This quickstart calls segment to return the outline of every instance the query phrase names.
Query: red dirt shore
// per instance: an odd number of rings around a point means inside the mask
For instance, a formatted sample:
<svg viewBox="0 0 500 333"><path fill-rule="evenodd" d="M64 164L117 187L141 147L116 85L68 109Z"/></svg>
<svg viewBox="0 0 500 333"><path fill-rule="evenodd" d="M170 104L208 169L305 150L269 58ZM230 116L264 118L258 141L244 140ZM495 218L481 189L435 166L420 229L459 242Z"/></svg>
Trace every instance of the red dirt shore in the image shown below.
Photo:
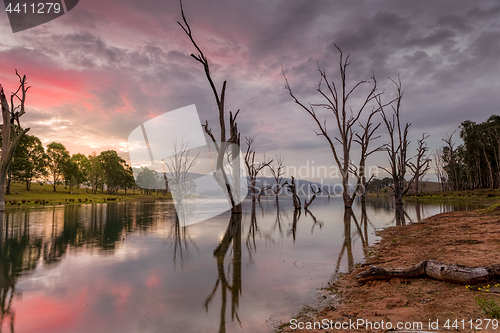
<svg viewBox="0 0 500 333"><path fill-rule="evenodd" d="M475 291L460 285L424 278L383 280L359 284L354 276L368 268L365 264L357 267L354 271L342 276L328 288L329 292L335 293L339 299L339 304L324 309L312 317L300 316L291 324L282 325L281 332L417 332L439 332L443 331L462 332L500 332L500 323L497 329L493 328L491 321L486 329L488 316L480 309L475 297L492 298L500 304L500 295ZM387 228L379 232L382 241L374 245L373 254L367 260L367 264L390 268L408 267L424 260L433 259L443 263L453 263L468 266L484 266L500 263L500 216L497 211L490 209L489 213L484 210L466 211L439 214L417 223L405 226ZM407 327L418 328L409 323L422 322L422 330L396 330L397 322L406 323ZM347 325L360 319L367 320L373 323L378 322L379 326L367 327ZM307 323L321 322L324 328L307 329ZM434 323L438 320L439 330L436 326L429 327L429 322ZM449 318L449 329L443 327ZM392 330L388 329L387 321L393 325ZM299 323L303 324L305 329L298 329ZM457 326L451 327L456 318ZM480 325L478 319L483 319ZM384 320L384 327L380 326Z"/></svg>

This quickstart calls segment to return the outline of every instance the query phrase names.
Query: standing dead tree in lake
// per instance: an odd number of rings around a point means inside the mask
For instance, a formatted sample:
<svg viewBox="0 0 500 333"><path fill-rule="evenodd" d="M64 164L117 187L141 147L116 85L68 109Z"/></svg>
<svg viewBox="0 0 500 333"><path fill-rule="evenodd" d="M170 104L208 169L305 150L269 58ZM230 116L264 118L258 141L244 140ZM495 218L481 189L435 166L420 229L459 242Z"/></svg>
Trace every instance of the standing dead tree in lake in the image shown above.
<svg viewBox="0 0 500 333"><path fill-rule="evenodd" d="M291 182L290 183L286 182L285 184L292 194L293 200L294 209L297 210L301 210L301 203L300 199L297 194L297 190L294 177L292 175L291 180Z"/></svg>
<svg viewBox="0 0 500 333"><path fill-rule="evenodd" d="M319 131L314 132L319 136L323 136L327 141L336 163L340 170L342 175L343 199L345 208L351 208L356 195L356 191L350 194L349 183L349 175L355 172L354 176L359 179L359 176L352 167L351 153L351 149L354 133L354 127L360 118L366 107L373 101L383 93L377 92L377 83L373 74L372 81L364 80L359 81L351 87L347 87L348 83L347 75L347 69L350 64L349 55L344 59L342 50L336 45L335 46L340 53L339 58L339 64L340 84L330 81L327 76L326 71L319 68L320 78L317 90L324 100L324 103L312 104L308 106L300 101L294 94L284 73L285 81L285 86L293 100L297 104L309 114L317 124ZM316 112L318 108L333 112L335 122L340 136L335 136L327 130L326 119L322 120L320 115ZM358 88L365 84L373 83L371 89L362 100L361 105L354 110L352 104L349 99ZM335 147L335 141L340 142L341 148ZM323 90L322 83L326 84L327 91Z"/></svg>
<svg viewBox="0 0 500 333"><path fill-rule="evenodd" d="M214 177L218 183L225 191L229 202L231 206L231 212L240 214L242 212L239 189L240 169L239 160L240 162L240 134L238 131L236 120L239 110L235 113L229 112L229 136L226 137L225 95L226 91L227 81L223 82L222 87L219 92L212 78L208 59L195 41L191 28L185 16L182 5L182 1L180 1L180 5L183 23L177 22L189 38L196 50L198 54L191 54L191 57L203 65L204 72L211 88L216 101L219 115L220 137L219 144L209 126L207 120L203 126L204 130L211 139L217 152L217 159L216 170ZM227 154L226 150L230 150L229 154L231 155L233 161L232 180L233 188L231 188L224 166L224 158Z"/></svg>
<svg viewBox="0 0 500 333"><path fill-rule="evenodd" d="M19 85L16 91L10 94L10 106L2 87L0 84L0 100L2 111L2 146L0 166L0 212L3 212L5 208L5 192L6 178L11 161L18 144L21 139L29 130L29 128L23 129L20 123L20 118L25 112L25 108L26 94L30 87L31 86L27 86L27 79L26 75L20 76L16 69L16 74L19 79Z"/></svg>
<svg viewBox="0 0 500 333"><path fill-rule="evenodd" d="M174 143L174 153L167 159L162 160L166 167L167 171L165 175L171 192L175 200L179 203L193 194L195 190L195 185L190 176L190 170L194 167L199 156L199 152L195 155L192 154L192 146L182 141L179 144L176 140Z"/></svg>
<svg viewBox="0 0 500 333"><path fill-rule="evenodd" d="M257 194L256 180L259 173L263 168L267 167L271 164L273 160L263 162L256 164L255 159L255 151L250 148L253 142L253 138L246 138L247 145L247 149L245 155L245 165L247 170L249 185L252 195L252 201L255 201ZM260 188L261 193L266 190L264 188Z"/></svg>
<svg viewBox="0 0 500 333"><path fill-rule="evenodd" d="M400 114L403 93L401 81L398 76L398 81L390 80L396 85L397 93L396 97L391 105L393 112L392 118L389 118L384 109L385 105L384 106L379 95L377 101L381 110L383 120L388 130L390 142L386 145L384 150L386 150L389 156L390 169L380 167L392 176L393 184L389 186L393 191L396 205L403 205L402 199L407 193L413 184L415 177L412 177L410 181L406 181L405 177L408 169L410 168L410 157L408 157L408 149L410 142L408 139L408 131L410 124L401 125Z"/></svg>
<svg viewBox="0 0 500 333"><path fill-rule="evenodd" d="M417 163L409 162L409 166L414 175L415 191L419 194L419 185L421 180L422 180L426 173L430 168L430 162L432 161L428 153L429 149L427 145L426 140L429 136L429 134L426 133L422 134L422 138L418 140L417 154L415 157Z"/></svg>
<svg viewBox="0 0 500 333"><path fill-rule="evenodd" d="M323 191L319 188L316 190L315 191L311 183L310 186L310 188L313 194L313 195L309 201L309 203L306 198L304 202L304 209L307 210L308 208L312 203L315 199L317 195L318 194L322 192Z"/></svg>
<svg viewBox="0 0 500 333"><path fill-rule="evenodd" d="M380 110L380 108L372 110L365 124L359 124L362 129L361 134L355 133L356 139L353 140L360 145L361 152L360 156L359 167L355 173L358 179L357 189L360 194L361 198L361 202L365 202L366 198L366 189L371 180L373 179L374 175L371 175L367 181L366 174L366 161L369 156L374 153L383 150L383 145L377 147L371 150L369 148L370 142L380 137L380 135L373 137L376 130L380 127L381 123L376 124L378 125L373 126L372 120L373 116L377 114Z"/></svg>
<svg viewBox="0 0 500 333"><path fill-rule="evenodd" d="M276 201L278 201L278 197L281 190L286 186L284 182L283 181L284 171L284 167L283 163L284 159L281 155L277 155L276 158L276 163L277 163L276 167L272 166L271 164L268 166L270 171L272 175L275 180L275 184L270 186L269 189L272 190L275 195Z"/></svg>

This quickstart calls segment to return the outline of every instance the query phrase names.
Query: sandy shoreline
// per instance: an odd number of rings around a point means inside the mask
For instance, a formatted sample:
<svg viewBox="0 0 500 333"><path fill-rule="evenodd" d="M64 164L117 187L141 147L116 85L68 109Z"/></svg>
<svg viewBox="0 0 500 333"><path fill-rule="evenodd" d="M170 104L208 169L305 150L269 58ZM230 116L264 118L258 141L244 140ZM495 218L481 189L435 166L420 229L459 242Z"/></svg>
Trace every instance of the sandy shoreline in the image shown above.
<svg viewBox="0 0 500 333"><path fill-rule="evenodd" d="M449 331L472 332L471 325L479 328L478 319L491 318L483 313L476 301L476 297L494 298L500 303L500 295L481 293L468 289L464 286L425 278L405 279L393 279L389 281L371 281L363 285L356 282L355 275L367 269L366 265L358 265L354 271L341 277L328 288L328 292L337 295L340 301L337 305L325 308L312 317L299 315L291 325L284 324L279 332L332 332L336 331L351 332L379 332L388 331L387 326L378 329L354 328L346 324L361 319L373 322L389 322L395 325L399 322L406 323L422 323L423 331L437 331L434 326L429 330L429 322L434 323L438 322L439 328ZM390 227L379 232L381 240L373 246L373 254L367 259L367 263L389 268L408 267L424 260L432 259L445 263L453 263L468 266L483 266L500 263L500 214L494 211L487 213L482 210L438 214L415 224L397 227ZM307 329L307 321L321 323L327 329ZM486 321L481 323L483 332L500 332L500 327L494 330L491 325L486 329ZM449 318L452 323L457 319L458 327L447 329L443 326ZM305 329L295 328L302 322ZM328 328L322 323L328 323Z"/></svg>

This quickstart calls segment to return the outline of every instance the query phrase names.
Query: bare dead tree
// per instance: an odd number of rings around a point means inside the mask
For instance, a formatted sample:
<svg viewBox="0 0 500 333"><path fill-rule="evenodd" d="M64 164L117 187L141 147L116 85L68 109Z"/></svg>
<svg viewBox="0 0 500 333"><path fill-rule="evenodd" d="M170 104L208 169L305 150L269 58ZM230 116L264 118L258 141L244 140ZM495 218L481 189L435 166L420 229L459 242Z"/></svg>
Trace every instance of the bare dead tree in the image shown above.
<svg viewBox="0 0 500 333"><path fill-rule="evenodd" d="M416 159L416 163L409 162L409 166L414 176L415 189L416 193L419 193L419 186L420 182L423 178L426 173L430 168L430 162L432 161L428 153L429 149L427 145L426 140L430 135L426 133L422 133L422 138L418 140L417 152Z"/></svg>
<svg viewBox="0 0 500 333"><path fill-rule="evenodd" d="M297 194L297 191L294 177L292 175L291 179L291 183L285 182L285 184L292 194L293 200L294 209L297 210L301 210L301 203L300 199Z"/></svg>
<svg viewBox="0 0 500 333"><path fill-rule="evenodd" d="M330 196L331 196L328 190L327 189L323 189L323 191L327 193L328 197L328 200L330 200Z"/></svg>
<svg viewBox="0 0 500 333"><path fill-rule="evenodd" d="M355 133L356 139L353 140L360 145L361 151L358 171L356 174L358 178L358 182L357 187L361 197L361 202L365 202L366 198L366 189L371 180L373 179L374 175L371 175L367 181L366 174L366 161L369 156L374 153L382 150L384 146L381 145L371 150L369 148L370 142L380 137L380 135L373 137L376 130L380 127L381 122L374 126L372 122L372 117L380 111L380 107L372 110L367 119L366 123L362 124L362 123L359 124L362 129L361 134L362 135Z"/></svg>
<svg viewBox="0 0 500 333"><path fill-rule="evenodd" d="M451 179L453 186L454 191L459 189L459 172L455 158L456 152L455 154L454 143L452 142L452 138L456 131L453 131L449 136L448 134L442 139L446 144L447 152L446 161L444 162L448 164L449 175L453 179Z"/></svg>
<svg viewBox="0 0 500 333"><path fill-rule="evenodd" d="M189 38L198 53L190 56L203 65L204 72L211 88L216 101L219 115L220 137L220 148L207 120L203 126L204 130L213 142L217 153L217 158L216 171L214 177L225 192L230 203L232 213L241 213L241 208L239 188L240 170L239 159L240 147L240 134L238 131L236 120L239 110L235 113L229 112L229 137L226 138L225 109L225 97L227 81L223 82L220 92L217 88L212 78L208 59L195 41L191 28L185 16L181 0L180 6L183 22L177 22ZM231 150L230 155L232 156L233 164L232 176L233 180L233 188L231 188L224 166L224 157L229 149Z"/></svg>
<svg viewBox="0 0 500 333"><path fill-rule="evenodd" d="M271 185L268 185L262 184L260 191L257 197L257 201L260 202L261 196L264 195L266 196L266 201L267 199L268 193L267 191L272 189Z"/></svg>
<svg viewBox="0 0 500 333"><path fill-rule="evenodd" d="M16 74L19 79L19 85L16 91L11 93L10 100L10 106L2 87L0 84L0 101L2 109L2 116L3 120L2 127L2 146L0 166L0 212L3 212L5 208L5 192L6 178L11 161L20 139L29 131L29 128L23 129L20 123L20 118L25 112L25 108L26 94L30 87L31 86L27 86L27 79L26 75L20 76L16 69Z"/></svg>
<svg viewBox="0 0 500 333"><path fill-rule="evenodd" d="M408 157L408 148L410 143L408 139L408 131L410 124L401 125L400 116L400 112L403 93L401 82L398 75L398 81L390 80L396 85L397 93L396 97L391 104L393 112L392 118L389 118L385 111L380 97L376 97L381 111L383 120L387 128L389 134L390 142L383 148L388 152L390 169L379 167L389 173L393 179L393 184L389 186L393 191L396 205L403 205L402 198L406 195L414 180L414 176L409 182L405 179L407 168L409 168L411 158Z"/></svg>
<svg viewBox="0 0 500 333"><path fill-rule="evenodd" d="M271 164L273 160L271 160L266 162L264 156L264 162L256 164L255 159L255 151L251 147L253 140L252 138L246 138L247 148L245 155L245 163L247 171L248 176L249 185L252 195L252 201L255 201L257 194L256 181L258 174L263 168L267 167ZM260 190L264 190L263 188Z"/></svg>
<svg viewBox="0 0 500 333"><path fill-rule="evenodd" d="M199 156L199 152L195 155L192 154L192 147L186 142L181 141L179 144L176 140L174 143L174 153L167 159L162 160L166 167L167 171L166 176L169 187L172 194L175 199L179 203L193 194L195 189L194 186L194 182L190 178L190 171L194 166Z"/></svg>
<svg viewBox="0 0 500 333"><path fill-rule="evenodd" d="M336 45L335 46L340 53L339 58L339 64L340 84L328 80L326 72L319 67L320 78L317 90L324 100L324 103L306 105L299 101L294 95L283 70L283 75L285 78L285 86L293 100L297 104L309 114L317 124L319 131L314 131L318 136L322 136L326 139L331 150L337 165L342 172L343 200L346 208L351 208L356 195L356 190L351 195L349 187L349 175L353 172L351 156L351 149L354 133L354 126L367 106L372 101L382 94L377 92L377 83L373 74L372 77L372 87L355 112L349 100L353 93L361 86L371 82L367 80L362 80L358 82L351 88L347 88L347 69L350 64L348 55L344 60L343 51ZM327 129L326 119L322 121L316 111L318 107L332 112L339 132L339 136L332 136ZM335 147L334 141L340 142L341 149ZM322 87L324 82L328 91L324 92ZM354 176L358 178L359 174Z"/></svg>
<svg viewBox="0 0 500 333"><path fill-rule="evenodd" d="M310 184L310 188L313 194L313 195L308 203L307 199L304 200L304 209L307 210L308 208L312 203L315 199L317 195L318 194L322 192L320 188L319 187L316 191L312 186L312 184Z"/></svg>
<svg viewBox="0 0 500 333"><path fill-rule="evenodd" d="M442 149L437 149L433 154L434 165L437 178L438 178L438 182L440 183L441 191L443 191L447 190L447 181L448 183L447 175L444 169L444 166L443 153Z"/></svg>
<svg viewBox="0 0 500 333"><path fill-rule="evenodd" d="M277 165L275 167L270 164L269 169L272 175L275 180L275 184L269 187L270 191L271 189L275 195L276 201L278 201L278 197L281 190L285 187L285 183L283 182L284 170L284 158L280 155L276 155L276 161Z"/></svg>

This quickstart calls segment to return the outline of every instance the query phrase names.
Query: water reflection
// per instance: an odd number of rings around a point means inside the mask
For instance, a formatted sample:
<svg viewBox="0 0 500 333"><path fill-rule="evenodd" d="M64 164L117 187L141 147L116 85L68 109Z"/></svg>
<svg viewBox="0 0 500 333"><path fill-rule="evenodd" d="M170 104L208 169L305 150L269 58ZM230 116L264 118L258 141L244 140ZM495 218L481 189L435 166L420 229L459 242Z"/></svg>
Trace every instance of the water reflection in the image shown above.
<svg viewBox="0 0 500 333"><path fill-rule="evenodd" d="M221 242L214 251L214 257L216 257L218 276L214 287L212 291L205 301L205 307L207 311L220 285L221 295L220 324L219 329L219 333L226 333L226 319L227 293L230 292L231 302L231 320L234 321L235 319L241 324L238 314L239 300L241 293L241 277L242 273L241 266L242 253L241 244L242 214L232 214L228 226ZM226 268L225 259L228 253L230 253L229 263ZM253 201L252 210L253 215L255 215L255 201ZM232 245L232 251L229 251L231 247Z"/></svg>
<svg viewBox="0 0 500 333"><path fill-rule="evenodd" d="M0 325L0 329L6 326L10 328L10 332L14 332L14 313L11 307L15 290L15 282L16 276L12 273L20 270L14 265L21 263L22 265L22 260L18 260L21 258L13 258L8 255L12 254L17 255L16 251L13 251L5 255L3 250L4 246L3 242L4 238L3 232L4 228L4 218L3 214L0 214L0 305L1 309Z"/></svg>
<svg viewBox="0 0 500 333"><path fill-rule="evenodd" d="M173 247L173 260L175 270L179 259L181 266L182 270L184 261L188 259L190 254L190 247L194 248L199 254L199 249L196 244L196 242L189 234L189 228L182 225L182 224L176 213L174 219L176 220L172 223L170 232L168 238L168 240Z"/></svg>
<svg viewBox="0 0 500 333"><path fill-rule="evenodd" d="M148 204L130 203L99 204L6 211L0 218L0 296L1 316L0 329L21 332L146 332L166 331L207 332L266 332L265 323L273 313L284 318L310 300L311 295L335 273L350 270L367 254L368 248L375 240L374 231L389 225L402 225L415 222L434 214L460 209L475 208L469 203L456 204L408 202L402 207L396 207L390 197L367 198L366 203L359 203L351 210L344 210L341 198L319 196L306 211L294 209L292 199L286 197L260 203L249 201L243 204L244 214L224 214L205 222L185 227L179 220L171 203ZM60 310L36 315L33 309L39 304L51 304L56 309L64 309L74 321L60 321ZM173 261L173 267L165 264L165 257ZM37 318L43 318L44 326L37 324Z"/></svg>

